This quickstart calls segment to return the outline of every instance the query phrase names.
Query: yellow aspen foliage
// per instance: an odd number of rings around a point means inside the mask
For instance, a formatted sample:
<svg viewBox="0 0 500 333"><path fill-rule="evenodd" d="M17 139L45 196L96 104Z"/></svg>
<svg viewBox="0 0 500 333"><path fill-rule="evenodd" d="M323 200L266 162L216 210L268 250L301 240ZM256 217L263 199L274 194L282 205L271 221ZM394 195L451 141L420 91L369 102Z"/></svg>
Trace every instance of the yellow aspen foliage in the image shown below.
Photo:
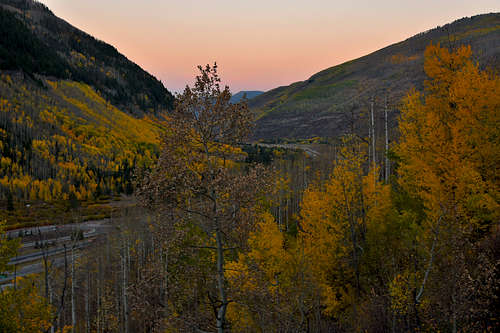
<svg viewBox="0 0 500 333"><path fill-rule="evenodd" d="M29 197L31 200L35 200L38 199L37 195L38 191L36 190L35 185L33 182L30 187L29 193Z"/></svg>
<svg viewBox="0 0 500 333"><path fill-rule="evenodd" d="M19 239L15 239L9 240L6 236L4 231L5 225L5 221L0 221L0 274L9 271L9 262L11 258L15 256L20 243Z"/></svg>
<svg viewBox="0 0 500 333"><path fill-rule="evenodd" d="M286 261L286 253L283 247L284 245L284 236L279 230L274 218L268 213L263 213L262 220L257 226L257 232L251 234L248 241L249 245L252 250L247 255L250 260L261 263L261 266L266 273L268 279L273 282L276 277L276 274L282 270L282 261Z"/></svg>
<svg viewBox="0 0 500 333"><path fill-rule="evenodd" d="M237 260L227 263L227 280L236 300L229 305L227 316L232 325L239 331L263 332L270 327L271 323L267 322L262 316L262 310L258 299L263 298L268 299L269 308L263 312L276 312L293 313L298 306L299 298L293 296L302 286L299 277L300 263L299 252L295 244L291 244L285 240L285 236L279 229L278 225L272 216L268 213L262 213L261 222L257 224L255 231L250 234L248 242L250 250L246 253L240 253ZM278 304L280 299L284 300L285 304ZM300 290L305 294L305 290Z"/></svg>
<svg viewBox="0 0 500 333"><path fill-rule="evenodd" d="M379 174L379 167L373 168L369 175L363 176L363 192L364 202L366 206L366 216L367 232L376 229L384 228L387 225L386 220L388 215L393 208L393 204L391 196L391 187L388 185L383 183L374 177L373 174Z"/></svg>
<svg viewBox="0 0 500 333"><path fill-rule="evenodd" d="M102 192L115 195L125 190L129 193L132 188L130 179L135 169L139 167L147 168L156 160L159 147L159 135L165 126L165 122L153 116L137 119L111 105L94 89L84 84L67 81L46 81L49 90L32 90L21 84L13 86L8 85L4 75L0 83L0 89L5 93L0 100L0 110L2 117L13 130L12 134L0 129L0 150L5 153L0 155L0 199L5 199L6 193L12 193L15 199L44 200L60 200L69 195L68 185L73 184L83 185L84 189L80 195L84 199L93 197L99 180L105 178ZM59 100L55 104L54 97ZM117 179L123 180L117 184Z"/></svg>
<svg viewBox="0 0 500 333"><path fill-rule="evenodd" d="M52 316L52 308L44 298L38 295L37 291L34 284L31 280L23 278L18 278L16 282L17 288L15 289L10 287L3 290L0 294L0 332L13 333L23 332L27 333L44 332L48 330L51 326Z"/></svg>
<svg viewBox="0 0 500 333"><path fill-rule="evenodd" d="M11 165L12 161L10 158L6 157L3 157L3 155L0 159L0 168L5 169L9 167Z"/></svg>
<svg viewBox="0 0 500 333"><path fill-rule="evenodd" d="M472 53L470 47L463 46L454 51L432 44L426 49L424 69L428 77L425 94L413 91L405 98L399 125L401 140L395 151L401 159L399 172L401 186L421 200L426 209L429 222L435 225L441 216L449 223L466 229L486 227L500 218L500 190L498 180L498 167L500 161L500 77L495 73L481 71L471 57Z"/></svg>
<svg viewBox="0 0 500 333"><path fill-rule="evenodd" d="M413 272L407 269L395 276L393 280L389 284L389 293L391 297L391 307L393 311L399 315L405 315L412 312L411 306L414 306L413 299L413 291L417 289L421 280L421 276L420 272ZM424 302L418 304L419 310L425 308L426 303Z"/></svg>
<svg viewBox="0 0 500 333"><path fill-rule="evenodd" d="M356 296L360 291L360 279L362 247L370 228L379 229L391 208L390 189L374 178L376 171L368 170L365 165L366 157L365 148L361 143L357 143L351 138L346 138L340 152L341 157L335 166L329 180L323 185L311 187L305 192L301 207L301 221L302 231L300 235L304 247L305 257L314 259L311 263L311 270L317 284L321 287L325 314L334 316L354 302Z"/></svg>

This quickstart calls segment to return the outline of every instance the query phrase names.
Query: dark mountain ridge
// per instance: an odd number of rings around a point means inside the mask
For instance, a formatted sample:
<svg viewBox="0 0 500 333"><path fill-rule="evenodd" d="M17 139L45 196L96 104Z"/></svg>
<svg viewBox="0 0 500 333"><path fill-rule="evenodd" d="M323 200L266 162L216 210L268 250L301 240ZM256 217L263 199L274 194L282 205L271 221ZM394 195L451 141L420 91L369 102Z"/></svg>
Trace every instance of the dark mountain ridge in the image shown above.
<svg viewBox="0 0 500 333"><path fill-rule="evenodd" d="M366 120L362 115L367 109L373 96L378 111L382 107L387 95L391 110L397 109L401 99L410 88L422 89L425 78L423 67L423 54L426 47L431 42L454 47L470 43L475 57L482 67L488 67L497 71L500 64L500 13L492 13L461 19L449 24L430 30L389 46L365 56L324 70L312 76L307 80L276 88L250 100L249 105L258 117L255 139L261 139L327 137L336 137L351 129L354 121L357 127L367 129L361 123Z"/></svg>
<svg viewBox="0 0 500 333"><path fill-rule="evenodd" d="M43 4L30 0L0 0L0 70L19 70L33 77L36 74L86 83L92 86L114 105L137 117L147 113L171 109L173 105L173 96L163 85L160 81L118 52L115 47L98 40L57 17Z"/></svg>

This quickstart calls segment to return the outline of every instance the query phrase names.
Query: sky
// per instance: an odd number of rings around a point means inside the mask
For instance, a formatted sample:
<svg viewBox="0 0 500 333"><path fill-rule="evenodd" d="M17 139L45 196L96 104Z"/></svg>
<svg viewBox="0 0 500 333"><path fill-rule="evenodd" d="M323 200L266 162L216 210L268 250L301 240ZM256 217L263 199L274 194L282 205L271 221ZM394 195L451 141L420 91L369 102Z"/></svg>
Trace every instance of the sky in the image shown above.
<svg viewBox="0 0 500 333"><path fill-rule="evenodd" d="M359 57L422 32L467 16L500 11L500 0L310 0L40 0L58 16L80 29L114 46L123 54L162 81L169 90L180 93L187 84L192 85L199 65L217 62L222 80L235 93L241 90L267 90L307 79L316 72Z"/></svg>

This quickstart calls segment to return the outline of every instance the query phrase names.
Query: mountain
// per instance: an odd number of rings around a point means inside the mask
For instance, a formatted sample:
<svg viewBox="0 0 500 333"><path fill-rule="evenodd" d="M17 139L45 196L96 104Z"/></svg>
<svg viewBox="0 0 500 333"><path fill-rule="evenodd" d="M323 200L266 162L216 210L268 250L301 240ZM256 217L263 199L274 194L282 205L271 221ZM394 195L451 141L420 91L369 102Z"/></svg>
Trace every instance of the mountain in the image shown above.
<svg viewBox="0 0 500 333"><path fill-rule="evenodd" d="M138 115L154 111L171 108L173 104L173 97L158 80L122 55L112 46L96 39L55 16L47 7L40 3L30 0L0 0L0 70L20 70L32 77L36 74L86 83L94 88L115 106L122 108L131 114Z"/></svg>
<svg viewBox="0 0 500 333"><path fill-rule="evenodd" d="M243 97L246 93L246 98L249 100L260 95L265 92L259 91L241 91L233 95L232 96L230 102L233 103L238 103Z"/></svg>
<svg viewBox="0 0 500 333"><path fill-rule="evenodd" d="M458 20L452 23L430 30L357 59L324 70L312 76L307 80L276 88L251 99L248 104L258 117L255 139L260 139L328 137L333 137L343 134L355 125L365 136L367 131L363 122L367 122L364 110L368 109L372 97L374 97L376 111L383 107L387 95L391 109L396 109L402 98L410 88L422 89L425 78L423 67L423 54L426 47L431 42L454 47L465 44L470 44L475 57L482 67L489 67L495 70L500 69L500 13L491 13ZM395 113L391 112L394 124Z"/></svg>
<svg viewBox="0 0 500 333"><path fill-rule="evenodd" d="M132 192L134 170L138 167L146 167L154 160L159 148L159 134L164 127L164 114L172 108L174 98L161 82L119 53L114 47L96 39L58 18L45 5L29 0L0 0L0 220L5 219L13 223L20 223L27 213L23 203L30 202L32 208L36 202L89 202L100 197Z"/></svg>

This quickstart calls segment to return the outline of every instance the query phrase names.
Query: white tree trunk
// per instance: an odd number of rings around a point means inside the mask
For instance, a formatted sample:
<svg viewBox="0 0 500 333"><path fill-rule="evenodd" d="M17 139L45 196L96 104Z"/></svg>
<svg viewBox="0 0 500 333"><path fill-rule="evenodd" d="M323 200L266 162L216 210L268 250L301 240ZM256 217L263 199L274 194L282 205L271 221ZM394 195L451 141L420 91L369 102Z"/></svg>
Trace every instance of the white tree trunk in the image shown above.
<svg viewBox="0 0 500 333"><path fill-rule="evenodd" d="M49 303L52 304L54 303L53 298L53 290L51 285L49 283ZM53 333L55 332L55 325L51 325L51 329L50 332Z"/></svg>
<svg viewBox="0 0 500 333"><path fill-rule="evenodd" d="M128 264L127 255L128 245L124 238L123 242L122 265L122 297L123 307L124 329L124 333L128 333L128 314L127 291L127 268Z"/></svg>
<svg viewBox="0 0 500 333"><path fill-rule="evenodd" d="M371 126L370 124L371 132L371 136L372 154L372 162L375 167L376 163L376 139L375 128L374 109L374 97L372 97L371 104L371 113L370 111L371 117Z"/></svg>
<svg viewBox="0 0 500 333"><path fill-rule="evenodd" d="M388 155L389 148L388 127L388 105L387 96L386 94L385 101L385 107L384 111L385 119L385 166L385 181L387 182L389 181L390 171L390 167Z"/></svg>
<svg viewBox="0 0 500 333"><path fill-rule="evenodd" d="M165 278L164 283L164 299L165 309L166 309L165 313L168 313L168 287L169 289L168 282L169 275L168 267L169 261L168 254L168 247L165 252L164 259L164 274Z"/></svg>
<svg viewBox="0 0 500 333"><path fill-rule="evenodd" d="M75 263L74 250L75 244L73 244L71 251L71 301L72 313L71 311L72 317L72 331L75 332L76 324L76 307L75 286Z"/></svg>
<svg viewBox="0 0 500 333"><path fill-rule="evenodd" d="M96 323L97 333L101 333L101 278L100 280L101 274L100 275L101 265L101 260L99 256L98 266L97 281L97 318Z"/></svg>
<svg viewBox="0 0 500 333"><path fill-rule="evenodd" d="M90 279L91 281L90 274L90 268L88 264L87 267L87 279L85 297L85 306L86 332L89 333L91 328L90 325Z"/></svg>
<svg viewBox="0 0 500 333"><path fill-rule="evenodd" d="M222 237L222 233L218 224L218 222L216 222L217 227L216 228L217 257L217 278L218 286L220 297L221 305L218 310L217 317L217 327L218 333L225 333L225 320L227 305L228 305L225 287L224 264L224 251Z"/></svg>

